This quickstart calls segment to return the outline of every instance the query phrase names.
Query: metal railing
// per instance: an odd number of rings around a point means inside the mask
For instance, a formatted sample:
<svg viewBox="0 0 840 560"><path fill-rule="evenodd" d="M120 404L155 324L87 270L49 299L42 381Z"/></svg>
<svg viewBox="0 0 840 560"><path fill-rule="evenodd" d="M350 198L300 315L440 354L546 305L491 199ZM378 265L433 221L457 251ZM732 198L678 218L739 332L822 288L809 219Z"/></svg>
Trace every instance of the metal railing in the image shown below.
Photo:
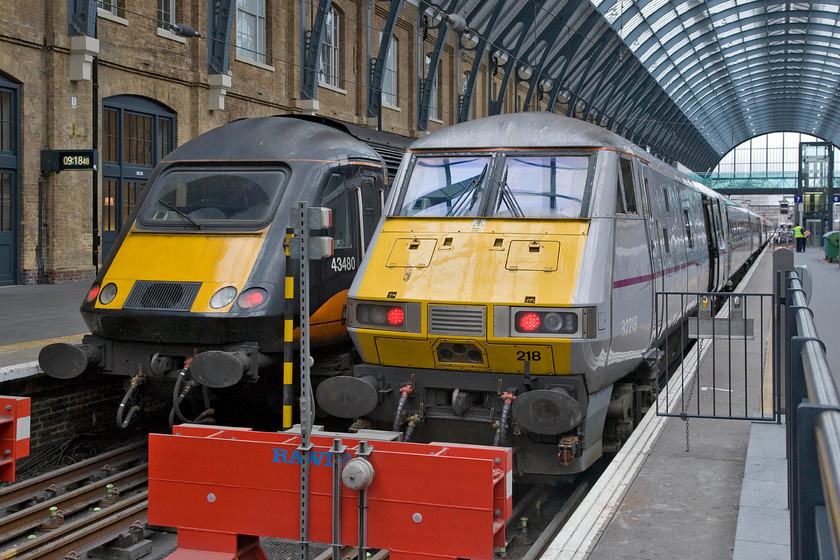
<svg viewBox="0 0 840 560"><path fill-rule="evenodd" d="M768 328L778 331L778 313L772 293L656 292L655 312L657 337L665 340L661 357L665 380L680 379L678 384L668 383L661 386L657 377L657 415L683 418L710 418L773 422L780 421L778 401L779 372L777 355ZM685 340L695 340L696 344L686 351ZM686 321L676 321L679 317L693 312Z"/></svg>
<svg viewBox="0 0 840 560"><path fill-rule="evenodd" d="M840 558L840 548L838 540L840 533L840 394L826 357L825 346L818 336L801 281L797 273L793 271L787 273L785 298L788 350L786 364L786 389L788 478L791 525L791 558L798 560L821 558Z"/></svg>

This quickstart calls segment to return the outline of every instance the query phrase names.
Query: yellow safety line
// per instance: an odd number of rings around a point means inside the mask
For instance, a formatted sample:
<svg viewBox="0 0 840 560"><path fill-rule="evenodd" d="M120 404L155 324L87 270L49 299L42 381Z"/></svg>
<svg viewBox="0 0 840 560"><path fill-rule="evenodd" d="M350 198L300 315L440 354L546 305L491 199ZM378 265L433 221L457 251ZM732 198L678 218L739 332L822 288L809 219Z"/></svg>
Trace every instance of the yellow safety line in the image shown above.
<svg viewBox="0 0 840 560"><path fill-rule="evenodd" d="M31 348L45 346L52 343L65 342L70 342L82 339L87 333L83 333L81 334L71 335L67 336L22 342L10 345L0 346L0 353L9 352Z"/></svg>

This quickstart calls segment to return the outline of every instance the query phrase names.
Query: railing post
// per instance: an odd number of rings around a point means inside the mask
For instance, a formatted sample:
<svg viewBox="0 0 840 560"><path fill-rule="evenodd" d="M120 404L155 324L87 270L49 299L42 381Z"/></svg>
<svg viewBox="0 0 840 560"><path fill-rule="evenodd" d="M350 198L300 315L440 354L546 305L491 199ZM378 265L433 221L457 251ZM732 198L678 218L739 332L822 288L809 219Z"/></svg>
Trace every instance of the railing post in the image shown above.
<svg viewBox="0 0 840 560"><path fill-rule="evenodd" d="M815 423L820 414L827 411L840 411L840 407L806 403L802 403L797 408L796 414L790 416L797 416L797 446L794 454L797 465L796 477L792 479L790 494L794 502L790 510L791 524L791 559L821 558L819 542L831 542L832 534L820 535L817 525L817 508L825 505L824 491L821 477L813 475L821 471L818 456ZM818 339L800 337L797 341L798 351L806 341ZM798 369L803 370L800 362Z"/></svg>

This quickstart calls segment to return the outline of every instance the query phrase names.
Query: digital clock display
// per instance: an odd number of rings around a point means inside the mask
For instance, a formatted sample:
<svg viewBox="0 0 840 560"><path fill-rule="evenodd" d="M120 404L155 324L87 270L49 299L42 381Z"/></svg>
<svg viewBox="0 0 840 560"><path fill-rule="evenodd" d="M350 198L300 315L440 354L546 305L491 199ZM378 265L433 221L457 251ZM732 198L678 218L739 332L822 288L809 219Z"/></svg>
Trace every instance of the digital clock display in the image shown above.
<svg viewBox="0 0 840 560"><path fill-rule="evenodd" d="M58 173L64 170L84 170L88 169L95 170L98 165L98 150L94 149L68 149L66 150L41 150L41 172L43 176L53 173Z"/></svg>
<svg viewBox="0 0 840 560"><path fill-rule="evenodd" d="M92 151L76 151L72 153L60 153L60 170L73 169L92 169L94 165L94 160Z"/></svg>

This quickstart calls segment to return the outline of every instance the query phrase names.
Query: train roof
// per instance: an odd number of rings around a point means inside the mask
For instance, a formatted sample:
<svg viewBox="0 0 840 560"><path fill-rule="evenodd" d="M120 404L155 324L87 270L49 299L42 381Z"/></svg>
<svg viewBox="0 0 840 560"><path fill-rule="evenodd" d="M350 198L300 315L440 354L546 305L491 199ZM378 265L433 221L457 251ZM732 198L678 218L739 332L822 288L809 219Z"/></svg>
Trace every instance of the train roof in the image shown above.
<svg viewBox="0 0 840 560"><path fill-rule="evenodd" d="M587 148L608 147L636 154L639 148L624 138L602 127L576 119L545 112L520 112L520 113L496 115L452 125L418 140L409 146L409 150L446 149L523 148L576 147Z"/></svg>
<svg viewBox="0 0 840 560"><path fill-rule="evenodd" d="M275 161L299 159L308 160L345 161L352 159L363 159L382 162L382 157L369 145L348 131L346 127L332 125L321 121L281 116L270 116L236 120L208 131L188 141L168 154L163 161L197 161L220 160L259 161Z"/></svg>

